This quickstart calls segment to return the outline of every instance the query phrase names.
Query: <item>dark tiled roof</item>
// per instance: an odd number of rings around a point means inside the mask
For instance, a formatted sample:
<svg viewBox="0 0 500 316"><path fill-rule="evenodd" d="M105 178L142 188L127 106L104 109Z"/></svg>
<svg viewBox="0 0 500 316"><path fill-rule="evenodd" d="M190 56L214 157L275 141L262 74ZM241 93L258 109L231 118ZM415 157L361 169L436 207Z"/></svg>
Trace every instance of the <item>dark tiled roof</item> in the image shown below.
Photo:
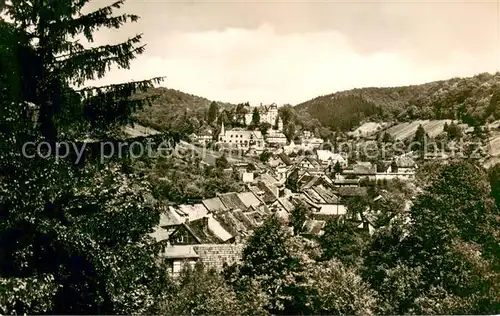
<svg viewBox="0 0 500 316"><path fill-rule="evenodd" d="M259 181L255 186L251 187L256 195L265 203L268 204L274 202L277 198L277 196L273 193L271 189L268 188L265 184L265 183ZM257 192L262 192L263 194L262 195L258 195Z"/></svg>
<svg viewBox="0 0 500 316"><path fill-rule="evenodd" d="M340 200L338 196L332 191L334 190L329 189L322 185L318 185L314 187L313 186L314 192L315 191L324 199L327 204L335 204L340 202Z"/></svg>
<svg viewBox="0 0 500 316"><path fill-rule="evenodd" d="M293 163L293 162L290 157L286 154L285 153L281 153L278 155L284 163L288 166L292 165Z"/></svg>
<svg viewBox="0 0 500 316"><path fill-rule="evenodd" d="M226 207L228 209L232 210L236 209L245 210L247 207L240 199L237 194L238 193L225 193L227 194L223 194L219 195L219 198Z"/></svg>
<svg viewBox="0 0 500 316"><path fill-rule="evenodd" d="M368 192L366 187L340 187L336 188L337 193L342 197L357 196L366 196Z"/></svg>
<svg viewBox="0 0 500 316"><path fill-rule="evenodd" d="M214 233L209 230L207 223L208 218L202 218L192 221L186 222L179 226L169 237L175 239L179 233L185 229L193 236L197 243L203 244L204 243L223 243L223 241L217 237Z"/></svg>

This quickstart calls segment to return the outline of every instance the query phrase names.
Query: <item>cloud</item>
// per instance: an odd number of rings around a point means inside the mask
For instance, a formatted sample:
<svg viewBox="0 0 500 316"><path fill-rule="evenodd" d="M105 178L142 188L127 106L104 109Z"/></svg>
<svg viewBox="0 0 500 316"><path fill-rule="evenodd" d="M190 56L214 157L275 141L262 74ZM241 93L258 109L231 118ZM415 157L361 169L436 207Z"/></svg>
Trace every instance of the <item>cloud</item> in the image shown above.
<svg viewBox="0 0 500 316"><path fill-rule="evenodd" d="M341 31L329 30L301 33L278 33L271 24L263 23L259 28L227 28L220 30L167 32L153 40L154 49L144 54L134 61L128 71L113 70L106 78L97 83L103 84L145 79L156 76L166 76L165 86L212 99L237 103L248 101L255 104L272 102L297 104L317 96L357 87L374 86L396 86L421 83L458 76L468 76L483 72L495 72L498 66L499 48L473 54L461 49L440 50L437 58L422 58L418 45L364 52L357 50L353 41Z"/></svg>

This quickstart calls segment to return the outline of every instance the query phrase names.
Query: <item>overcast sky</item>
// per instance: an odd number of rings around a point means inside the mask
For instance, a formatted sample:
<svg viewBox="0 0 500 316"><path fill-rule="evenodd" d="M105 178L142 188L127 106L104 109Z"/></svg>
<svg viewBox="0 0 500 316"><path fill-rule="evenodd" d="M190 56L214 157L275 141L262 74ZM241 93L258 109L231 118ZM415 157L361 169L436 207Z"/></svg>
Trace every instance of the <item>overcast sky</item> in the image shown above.
<svg viewBox="0 0 500 316"><path fill-rule="evenodd" d="M141 15L141 20L118 31L99 33L98 43L117 42L138 33L144 33L144 41L147 45L146 52L133 62L130 70L111 72L100 84L114 83L132 79L139 80L155 76L166 76L165 86L219 101L261 103L296 104L318 96L357 87L378 86L395 86L420 83L460 76L470 76L483 72L494 72L500 69L500 46L497 1L310 1L208 1L128 0L123 11ZM108 0L95 0L92 6L96 7L108 4Z"/></svg>

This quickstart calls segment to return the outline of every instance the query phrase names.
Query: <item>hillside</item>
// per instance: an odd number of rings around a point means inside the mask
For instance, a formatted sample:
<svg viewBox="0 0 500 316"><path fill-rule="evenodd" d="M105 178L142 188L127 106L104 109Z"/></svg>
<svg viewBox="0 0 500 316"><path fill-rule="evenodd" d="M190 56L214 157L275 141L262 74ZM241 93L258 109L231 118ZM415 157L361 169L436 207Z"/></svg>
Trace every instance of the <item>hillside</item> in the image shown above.
<svg viewBox="0 0 500 316"><path fill-rule="evenodd" d="M363 88L344 91L318 97L295 106L298 113L306 113L313 119L317 119L323 126L333 129L350 130L358 126L364 121L385 121L392 120L405 121L421 119L460 119L471 125L480 124L500 118L500 73L492 74L484 73L473 77L461 78L455 78L418 85L382 88Z"/></svg>
<svg viewBox="0 0 500 316"><path fill-rule="evenodd" d="M189 130L192 126L195 130L204 125L205 113L212 101L205 98L175 90L162 87L152 89L145 93L139 94L136 97L145 97L154 96L155 98L151 106L146 106L136 114L137 119L140 124L159 131L163 131L172 129L177 130ZM221 107L228 107L233 105L231 104L222 102L218 102Z"/></svg>

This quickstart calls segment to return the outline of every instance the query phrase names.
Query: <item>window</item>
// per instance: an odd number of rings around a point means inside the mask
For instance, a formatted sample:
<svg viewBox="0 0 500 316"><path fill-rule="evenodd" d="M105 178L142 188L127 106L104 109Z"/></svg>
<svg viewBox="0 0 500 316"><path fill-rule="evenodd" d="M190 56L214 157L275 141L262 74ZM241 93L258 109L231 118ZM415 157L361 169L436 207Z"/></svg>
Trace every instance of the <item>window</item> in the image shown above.
<svg viewBox="0 0 500 316"><path fill-rule="evenodd" d="M231 133L230 137L232 138L233 136Z"/></svg>

